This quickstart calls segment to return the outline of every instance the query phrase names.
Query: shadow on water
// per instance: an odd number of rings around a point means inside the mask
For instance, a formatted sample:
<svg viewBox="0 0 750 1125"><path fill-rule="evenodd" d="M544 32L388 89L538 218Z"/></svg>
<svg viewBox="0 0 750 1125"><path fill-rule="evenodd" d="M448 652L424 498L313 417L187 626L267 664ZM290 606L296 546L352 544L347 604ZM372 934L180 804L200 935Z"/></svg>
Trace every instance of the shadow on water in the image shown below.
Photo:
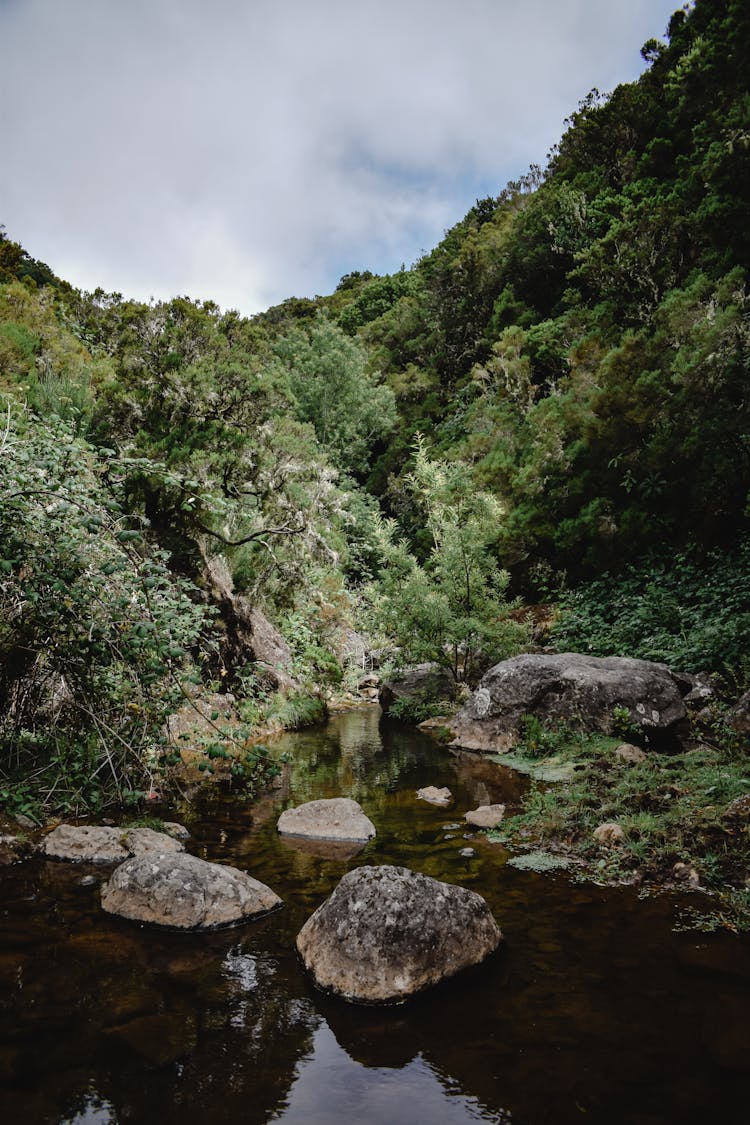
<svg viewBox="0 0 750 1125"><path fill-rule="evenodd" d="M750 997L750 944L729 934L702 937L672 933L676 904L668 896L639 901L634 890L575 886L565 877L522 872L506 866L504 850L473 838L474 857L463 859L465 811L480 803L519 803L525 782L512 772L468 755L455 758L413 731L379 725L377 710L338 715L323 729L285 736L279 746L293 757L278 789L250 805L233 796L208 793L192 813L190 850L212 860L232 863L271 885L285 900L284 910L239 929L195 936L150 930L105 916L98 906L103 871L36 860L0 872L0 1120L8 1125L242 1122L401 1124L486 1121L533 1125L607 1121L608 1125L746 1121L750 1049L747 1014ZM479 891L487 899L507 939L502 951L483 965L395 1009L347 1005L317 992L299 967L293 941L301 925L351 866L396 862ZM355 856L280 839L274 825L284 807L335 794L355 797L376 825L379 835ZM450 809L438 809L414 798L424 784L448 785L456 800ZM80 880L92 873L98 884L84 887Z"/></svg>

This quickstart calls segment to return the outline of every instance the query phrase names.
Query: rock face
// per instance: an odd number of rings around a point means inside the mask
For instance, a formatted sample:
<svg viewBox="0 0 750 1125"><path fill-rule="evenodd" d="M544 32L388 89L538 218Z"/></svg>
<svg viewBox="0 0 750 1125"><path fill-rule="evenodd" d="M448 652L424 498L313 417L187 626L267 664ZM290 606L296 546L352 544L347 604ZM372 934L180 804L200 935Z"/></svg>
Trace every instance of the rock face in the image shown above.
<svg viewBox="0 0 750 1125"><path fill-rule="evenodd" d="M281 900L270 888L233 867L208 862L187 854L150 852L131 858L119 866L102 889L101 903L105 911L130 919L161 926L186 930L204 930L233 925L266 913L281 905Z"/></svg>
<svg viewBox="0 0 750 1125"><path fill-rule="evenodd" d="M376 835L375 827L357 802L348 798L333 798L316 800L285 811L280 816L277 823L278 831L283 834L311 839L335 841L365 842Z"/></svg>
<svg viewBox="0 0 750 1125"><path fill-rule="evenodd" d="M447 670L434 663L424 663L404 670L391 680L383 683L380 688L379 701L384 714L388 714L394 703L403 700L409 700L415 703L420 703L453 698L455 694L455 682Z"/></svg>
<svg viewBox="0 0 750 1125"><path fill-rule="evenodd" d="M482 828L495 828L502 820L505 813L505 804L494 804L496 805L481 806L474 810L469 811L465 815L465 821L471 825Z"/></svg>
<svg viewBox="0 0 750 1125"><path fill-rule="evenodd" d="M231 570L222 555L204 560L206 584L212 599L219 609L224 629L222 645L228 661L235 665L254 660L273 690L292 691L297 686L291 675L292 653L285 640L258 607L254 606L243 596L234 590Z"/></svg>
<svg viewBox="0 0 750 1125"><path fill-rule="evenodd" d="M666 665L622 657L599 658L571 653L558 655L526 654L502 662L488 671L471 698L450 723L457 745L469 749L501 752L509 749L518 741L523 717L531 714L547 724L562 723L582 730L612 733L617 719L615 708L626 711L630 722L641 727L646 738L674 741L687 731L687 712L677 683Z"/></svg>
<svg viewBox="0 0 750 1125"><path fill-rule="evenodd" d="M483 961L499 944L503 937L484 899L473 891L441 882L400 866L362 867L345 875L332 894L305 923L297 938L297 950L318 986L351 1001L374 1003L400 1002L462 969Z"/></svg>
<svg viewBox="0 0 750 1125"><path fill-rule="evenodd" d="M76 862L87 862L107 864L119 863L133 855L157 853L182 852L185 846L170 836L145 828L124 829L102 826L77 826L61 824L47 835L42 843L42 853L50 858Z"/></svg>

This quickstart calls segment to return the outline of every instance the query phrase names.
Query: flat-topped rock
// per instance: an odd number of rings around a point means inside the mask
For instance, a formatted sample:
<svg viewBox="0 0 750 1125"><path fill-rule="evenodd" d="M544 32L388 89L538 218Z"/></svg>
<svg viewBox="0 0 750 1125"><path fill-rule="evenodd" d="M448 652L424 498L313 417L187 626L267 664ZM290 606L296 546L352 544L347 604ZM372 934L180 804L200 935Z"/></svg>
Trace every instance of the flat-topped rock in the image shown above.
<svg viewBox="0 0 750 1125"><path fill-rule="evenodd" d="M159 926L187 930L205 930L234 925L265 914L281 905L281 900L269 887L236 868L208 862L189 854L172 852L161 854L151 851L127 860L118 867L102 889L101 902L104 911L126 918Z"/></svg>
<svg viewBox="0 0 750 1125"><path fill-rule="evenodd" d="M349 798L331 798L315 800L285 811L281 815L277 823L278 831L282 834L320 840L355 842L365 842L375 837L376 829L357 802Z"/></svg>
<svg viewBox="0 0 750 1125"><path fill-rule="evenodd" d="M115 827L99 826L77 826L61 824L48 834L42 842L42 853L49 858L75 862L118 863L127 859L131 852L124 844L122 830Z"/></svg>
<svg viewBox="0 0 750 1125"><path fill-rule="evenodd" d="M184 845L173 837L147 828L124 829L110 826L78 826L62 824L58 826L43 839L41 852L49 858L73 862L86 862L106 864L119 863L133 855L154 852L160 853L179 852L184 851Z"/></svg>
<svg viewBox="0 0 750 1125"><path fill-rule="evenodd" d="M297 950L317 985L350 1001L372 1003L400 1003L410 996L485 959L502 941L501 933L484 899L473 891L445 883L399 866L362 867L346 874L331 895L306 922L297 938Z"/></svg>

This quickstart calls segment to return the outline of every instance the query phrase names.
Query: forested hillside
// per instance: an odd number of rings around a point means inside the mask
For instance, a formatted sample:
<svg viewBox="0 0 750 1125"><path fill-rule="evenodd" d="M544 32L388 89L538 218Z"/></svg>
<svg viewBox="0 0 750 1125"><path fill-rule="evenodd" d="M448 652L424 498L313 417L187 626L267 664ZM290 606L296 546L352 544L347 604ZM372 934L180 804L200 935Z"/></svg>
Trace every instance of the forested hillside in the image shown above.
<svg viewBox="0 0 750 1125"><path fill-rule="evenodd" d="M735 692L747 685L749 628L750 354L750 10L744 0L699 0L672 17L666 42L652 40L642 49L647 68L639 82L584 97L548 162L474 206L431 253L393 276L349 273L330 296L291 300L252 319L185 297L147 304L104 292L80 293L4 234L0 242L0 382L4 419L0 441L0 800L12 808L91 807L113 798L139 800L173 758L163 734L166 717L197 689L235 694L250 732L274 715L291 724L318 712L305 701L347 680L346 636L356 628L380 645L394 642L403 660L437 658L460 680L530 642L523 614L508 598L550 605L551 642L599 653L627 653L721 674ZM291 648L290 686L261 674L253 647L237 641L237 599L263 609ZM252 783L265 764L244 758L233 765ZM228 575L221 600L214 579L219 563Z"/></svg>

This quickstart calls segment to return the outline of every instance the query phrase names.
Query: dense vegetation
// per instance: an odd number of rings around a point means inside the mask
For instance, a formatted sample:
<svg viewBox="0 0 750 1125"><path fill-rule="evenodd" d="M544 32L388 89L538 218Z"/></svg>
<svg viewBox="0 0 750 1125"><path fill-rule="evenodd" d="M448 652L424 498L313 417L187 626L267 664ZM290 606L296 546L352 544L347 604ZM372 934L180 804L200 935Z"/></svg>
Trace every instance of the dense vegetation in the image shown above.
<svg viewBox="0 0 750 1125"><path fill-rule="evenodd" d="M643 77L605 97L594 90L581 102L548 162L475 206L415 267L384 277L352 272L325 298L291 300L252 319L183 297L146 304L103 292L79 293L0 231L0 390L3 413L0 471L0 799L13 808L88 807L145 793L174 756L164 738L165 716L197 690L236 693L252 728L284 710L317 716L321 707L305 700L347 679L345 635L353 626L376 631L374 642L397 645L403 660L434 658L471 683L487 663L517 649L528 636L510 597L557 604L556 643L597 653L626 652L721 674L736 692L747 685L750 308L746 290L750 241L750 11L744 0L700 0L671 19L666 40L645 44ZM274 694L251 651L232 641L231 605L217 597L210 575L217 561L227 570L233 594L265 609L292 648L295 689Z"/></svg>

